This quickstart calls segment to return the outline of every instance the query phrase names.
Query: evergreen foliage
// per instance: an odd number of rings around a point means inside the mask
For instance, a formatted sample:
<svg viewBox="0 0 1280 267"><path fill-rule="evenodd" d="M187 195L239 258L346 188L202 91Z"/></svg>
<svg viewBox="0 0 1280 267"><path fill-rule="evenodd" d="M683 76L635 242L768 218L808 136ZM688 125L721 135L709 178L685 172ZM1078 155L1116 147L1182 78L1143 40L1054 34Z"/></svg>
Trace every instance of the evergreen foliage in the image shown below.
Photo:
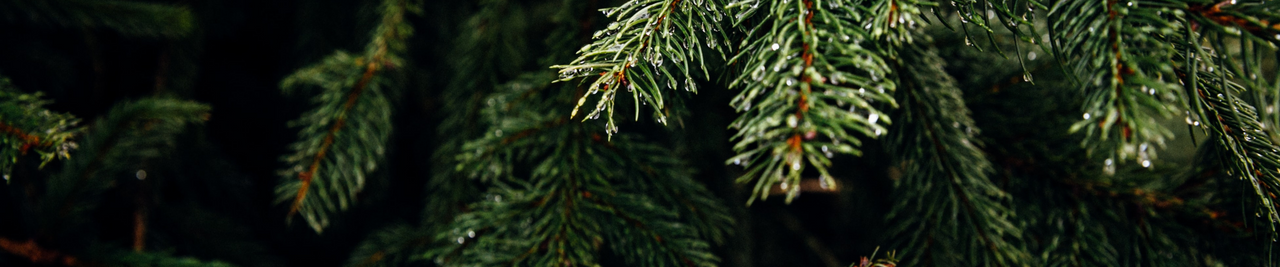
<svg viewBox="0 0 1280 267"><path fill-rule="evenodd" d="M0 152L3 157L0 161L0 169L4 174L4 181L9 181L9 173L20 157L30 151L35 151L41 157L41 166L50 162L56 158L68 158L70 150L76 147L75 143L68 140L79 129L75 127L79 120L67 114L55 113L43 108L49 101L42 98L42 93L26 94L14 88L7 78L0 78L0 98L3 102L0 106L0 131L5 132L0 138L0 143L4 144L5 149Z"/></svg>
<svg viewBox="0 0 1280 267"><path fill-rule="evenodd" d="M421 266L1275 266L1272 246L1280 232L1280 112L1280 2L1260 0L956 0L485 0L473 2L374 0L350 3L245 4L267 10L297 8L293 29L258 20L234 27L247 13L213 1L0 0L0 27L17 29L0 37L0 59L0 88L0 169L6 182L0 201L0 265L109 266L278 266L282 265ZM206 56L224 48L227 32L260 31L249 51L220 52L252 59L253 65ZM65 82L85 90L63 91L50 76L29 75L61 64L83 69L92 82ZM26 52L51 58L46 64L5 63L8 54ZM278 73L271 73L267 47L288 51ZM141 65L112 71L99 49L106 47L109 59ZM297 48L270 45L288 37L300 40ZM235 67L204 70L218 61ZM290 225L299 215L309 227Z"/></svg>
<svg viewBox="0 0 1280 267"><path fill-rule="evenodd" d="M69 28L100 28L109 29L124 34L145 37L172 38L183 37L191 33L197 25L191 11L185 8L160 4L125 1L98 1L76 0L44 1L14 0L0 3L0 15L11 21L20 21L43 25L53 25Z"/></svg>
<svg viewBox="0 0 1280 267"><path fill-rule="evenodd" d="M290 166L280 172L286 181L276 188L279 202L291 202L290 217L299 212L316 232L320 232L329 224L328 217L335 213L349 208L365 185L368 173L374 171L384 158L386 143L391 131L391 98L394 93L394 82L385 73L403 64L397 54L405 51L404 39L412 35L412 28L404 22L405 13L417 10L414 4L403 1L390 1L383 3L380 12L382 18L362 56L354 57L341 50L325 58L323 62L299 70L285 79L281 84L286 93L291 93L301 87L316 87L320 90L310 100L318 106L291 123L302 128L298 134L299 140L290 146L294 152L282 159Z"/></svg>

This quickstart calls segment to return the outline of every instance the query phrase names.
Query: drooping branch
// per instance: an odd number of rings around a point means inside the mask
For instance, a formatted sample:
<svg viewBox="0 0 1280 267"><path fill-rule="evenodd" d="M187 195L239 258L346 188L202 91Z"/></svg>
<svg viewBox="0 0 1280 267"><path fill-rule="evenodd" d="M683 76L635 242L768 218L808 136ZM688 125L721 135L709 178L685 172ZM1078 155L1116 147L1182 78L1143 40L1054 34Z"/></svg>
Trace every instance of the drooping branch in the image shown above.
<svg viewBox="0 0 1280 267"><path fill-rule="evenodd" d="M356 101L374 75L378 67L377 61L367 63L365 71L361 78L348 95L344 104L342 110L334 124L330 127L319 148L306 171L299 173L298 177L302 182L289 212L288 217L295 215L301 206L317 170L328 149L332 146L335 137L345 124L347 118L346 114L349 113L356 103ZM378 51L386 51L381 49Z"/></svg>

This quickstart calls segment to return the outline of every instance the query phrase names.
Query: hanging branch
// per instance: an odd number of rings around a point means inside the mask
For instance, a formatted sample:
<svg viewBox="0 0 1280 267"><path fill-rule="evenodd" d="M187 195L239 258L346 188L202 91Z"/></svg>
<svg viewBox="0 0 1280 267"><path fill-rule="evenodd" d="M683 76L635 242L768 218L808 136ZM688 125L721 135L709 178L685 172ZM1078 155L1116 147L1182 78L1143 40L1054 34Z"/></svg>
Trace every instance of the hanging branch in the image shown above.
<svg viewBox="0 0 1280 267"><path fill-rule="evenodd" d="M614 102L619 91L625 88L632 98L637 113L634 119L639 120L640 105L653 105L655 120L665 125L669 113L661 91L664 85L673 90L678 88L683 77L686 91L697 92L697 87L690 72L694 67L701 69L704 75L708 74L702 48L703 44L724 56L723 46L719 44L726 34L719 23L724 15L720 12L703 12L703 10L719 10L721 6L717 0L631 0L617 7L604 9L604 15L620 19L592 36L597 40L578 51L580 56L568 65L556 65L551 67L560 71L561 82L584 77L595 78L570 114L570 118L575 117L588 98L598 93L602 93L594 109L583 120L598 118L601 112L607 112L606 132L611 136L619 130L613 118Z"/></svg>
<svg viewBox="0 0 1280 267"><path fill-rule="evenodd" d="M277 186L277 202L291 202L287 218L292 219L294 215L301 214L315 231L320 232L327 226L329 215L348 208L363 188L366 176L380 164L391 132L391 101L387 95L394 85L383 74L401 64L396 54L405 51L405 40L413 31L403 19L406 12L417 12L416 4L404 1L388 0L381 4L381 23L373 30L372 39L362 57L353 57L342 51L338 51L320 63L299 70L282 81L281 87L288 93L300 87L318 87L324 89L312 98L317 106L292 123L304 125L299 134L300 139L291 146L295 152L283 159L293 168L280 171L287 181Z"/></svg>
<svg viewBox="0 0 1280 267"><path fill-rule="evenodd" d="M731 64L740 65L744 71L733 80L729 87L743 90L730 103L741 115L729 126L736 129L734 149L738 154L726 162L747 167L747 171L738 181L755 181L751 203L757 198L766 199L775 184L787 193L788 202L800 193L800 178L807 165L816 168L822 184L830 185L834 183L827 170L835 153L859 155L860 140L850 132L858 132L867 137L875 138L883 134L890 119L879 107L897 107L891 95L896 85L887 78L891 71L883 58L893 52L878 45L877 39L892 43L910 43L910 38L896 35L915 23L900 23L916 11L889 1L879 1L870 9L855 8L856 3L836 0L817 6L814 1L803 0L790 3L771 1L741 1L725 7L736 12L735 25L747 35L742 43L742 53L729 60Z"/></svg>
<svg viewBox="0 0 1280 267"><path fill-rule="evenodd" d="M307 170L298 174L298 178L302 183L291 206L288 216L291 217L296 214L306 196L307 191L310 187L313 177L326 153L329 148L333 143L335 136L345 123L347 118L346 114L349 113L367 84L372 79L377 68L377 63L371 62L367 64L366 70L355 87L347 97L342 109L338 114L337 119L329 129L313 158Z"/></svg>
<svg viewBox="0 0 1280 267"><path fill-rule="evenodd" d="M903 177L895 179L894 208L886 220L891 226L888 237L902 252L920 256L905 260L904 265L944 265L951 262L972 262L979 266L1018 266L1032 264L1031 255L1021 243L1022 230L1011 222L1013 213L1005 202L1010 197L991 180L992 164L979 148L978 132L954 79L942 69L943 61L931 47L923 45L902 47L897 65L901 85L897 96L903 106L896 115L900 121L891 128L888 140L889 151L903 166Z"/></svg>
<svg viewBox="0 0 1280 267"><path fill-rule="evenodd" d="M1167 139L1174 137L1172 132L1161 124L1161 120L1173 117L1185 101L1179 93L1180 86L1163 78L1174 75L1167 66L1173 56L1172 41L1181 39L1174 30L1179 26L1162 18L1163 6L1153 3L1111 1L1098 5L1075 1L1062 1L1057 3L1050 12L1052 30L1060 34L1055 36L1056 56L1067 64L1073 75L1084 78L1082 85L1090 98L1084 104L1083 119L1070 128L1071 132L1084 132L1087 137L1083 143L1091 153L1101 153L1109 164L1118 164L1133 158L1145 167L1149 167L1156 156L1156 148L1163 148Z"/></svg>

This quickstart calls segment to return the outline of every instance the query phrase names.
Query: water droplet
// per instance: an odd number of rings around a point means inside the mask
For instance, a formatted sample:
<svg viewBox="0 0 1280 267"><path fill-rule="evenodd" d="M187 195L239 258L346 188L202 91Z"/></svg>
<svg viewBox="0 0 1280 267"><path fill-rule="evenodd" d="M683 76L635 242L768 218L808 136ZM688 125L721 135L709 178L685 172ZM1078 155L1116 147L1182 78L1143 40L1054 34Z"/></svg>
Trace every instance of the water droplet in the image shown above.
<svg viewBox="0 0 1280 267"><path fill-rule="evenodd" d="M135 173L135 177L139 180L145 180L147 176L147 174L145 170L139 170ZM6 179L7 181L7 178Z"/></svg>
<svg viewBox="0 0 1280 267"><path fill-rule="evenodd" d="M775 51L779 49L780 47L780 45L776 43L773 43L771 47L772 50Z"/></svg>
<svg viewBox="0 0 1280 267"><path fill-rule="evenodd" d="M1032 75L1028 72L1029 73L1024 73L1023 78L1023 80L1028 82L1032 82Z"/></svg>
<svg viewBox="0 0 1280 267"><path fill-rule="evenodd" d="M1224 95L1220 93L1216 95L1218 96L1216 97L1220 98L1224 98Z"/></svg>
<svg viewBox="0 0 1280 267"><path fill-rule="evenodd" d="M825 145L824 144L821 148L821 149L823 152L827 152L828 151L828 147Z"/></svg>
<svg viewBox="0 0 1280 267"><path fill-rule="evenodd" d="M1084 113L1083 115L1083 119L1087 120L1091 118L1091 115L1088 113Z"/></svg>
<svg viewBox="0 0 1280 267"><path fill-rule="evenodd" d="M1104 162L1105 165L1110 166L1113 164L1113 159L1109 158L1107 159L1105 159Z"/></svg>
<svg viewBox="0 0 1280 267"><path fill-rule="evenodd" d="M503 133L504 132L500 129L499 129L495 131L495 136L498 137L502 137Z"/></svg>
<svg viewBox="0 0 1280 267"><path fill-rule="evenodd" d="M1141 163L1144 168L1149 168L1151 164L1152 163L1148 160L1143 160Z"/></svg>
<svg viewBox="0 0 1280 267"><path fill-rule="evenodd" d="M787 121L788 126L792 128L794 128L798 126L798 120L796 116L788 116Z"/></svg>
<svg viewBox="0 0 1280 267"><path fill-rule="evenodd" d="M780 188L783 190L787 190L789 186L788 183L784 182L780 184Z"/></svg>
<svg viewBox="0 0 1280 267"><path fill-rule="evenodd" d="M792 162L792 166L791 166L793 170L800 170L801 166L800 162L797 160Z"/></svg>
<svg viewBox="0 0 1280 267"><path fill-rule="evenodd" d="M1037 58L1037 54L1033 51L1030 51L1027 56L1028 60L1034 60ZM1033 41L1034 43L1034 39L1032 39Z"/></svg>
<svg viewBox="0 0 1280 267"><path fill-rule="evenodd" d="M475 236L475 232L469 230L467 234L469 236L467 237L474 238Z"/></svg>
<svg viewBox="0 0 1280 267"><path fill-rule="evenodd" d="M967 46L971 46L973 45L969 37L966 36L965 39L965 43ZM963 18L962 21L964 21Z"/></svg>
<svg viewBox="0 0 1280 267"><path fill-rule="evenodd" d="M734 161L734 165L741 165L741 159L739 158L735 158Z"/></svg>
<svg viewBox="0 0 1280 267"><path fill-rule="evenodd" d="M458 244L463 244L465 241L466 240L462 237L458 237L456 241L457 241Z"/></svg>
<svg viewBox="0 0 1280 267"><path fill-rule="evenodd" d="M875 124L878 120L880 115L873 113L869 115L868 120L870 124Z"/></svg>

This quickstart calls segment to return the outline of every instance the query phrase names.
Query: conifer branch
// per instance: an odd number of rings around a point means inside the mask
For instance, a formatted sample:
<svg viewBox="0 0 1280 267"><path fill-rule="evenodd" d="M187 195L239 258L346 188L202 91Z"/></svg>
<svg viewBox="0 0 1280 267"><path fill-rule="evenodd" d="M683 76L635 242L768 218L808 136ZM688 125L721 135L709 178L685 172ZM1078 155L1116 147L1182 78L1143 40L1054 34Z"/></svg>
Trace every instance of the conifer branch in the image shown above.
<svg viewBox="0 0 1280 267"><path fill-rule="evenodd" d="M173 145L175 136L183 131L190 125L201 123L207 119L209 107L193 102L159 98L150 98L122 103L112 108L104 118L97 120L82 138L85 149L77 150L82 154L65 162L61 171L48 179L44 194L40 196L36 210L36 220L41 227L38 237L56 240L66 236L81 233L90 221L89 213L97 207L96 197L114 186L118 181L109 174L136 173L142 161L168 155Z"/></svg>
<svg viewBox="0 0 1280 267"><path fill-rule="evenodd" d="M277 202L291 202L287 217L290 221L296 214L302 214L314 231L320 232L327 226L329 214L347 209L364 187L366 176L381 163L391 129L391 106L386 91L395 89L384 73L400 64L397 54L406 50L405 39L412 33L411 28L404 20L405 12L417 12L416 3L400 0L387 0L380 4L380 23L373 31L362 57L353 57L340 50L319 63L299 70L281 82L281 88L288 92L301 85L308 85L325 89L312 97L316 107L306 113L296 122L306 125L299 133L300 139L293 144L294 153L284 159L293 168L280 171L287 181L277 186Z"/></svg>
<svg viewBox="0 0 1280 267"><path fill-rule="evenodd" d="M898 70L901 85L898 95L903 107L896 116L905 121L894 125L890 132L890 151L903 165L903 177L895 180L895 206L887 221L893 225L888 236L903 252L924 254L905 261L907 265L935 265L962 260L976 263L981 266L1017 266L1031 263L1031 258L1025 247L1020 246L1021 232L1010 220L1013 212L1001 201L1009 196L991 181L992 165L978 146L976 127L954 81L942 68L943 63L930 46L914 45L904 47L899 51Z"/></svg>
<svg viewBox="0 0 1280 267"><path fill-rule="evenodd" d="M505 190L491 191L486 200L476 203L453 224L451 233L439 236L442 242L452 242L458 245L434 249L429 255L448 266L496 265L509 266L543 266L588 265L598 261L595 254L606 246L618 252L628 262L645 265L686 266L706 266L715 260L700 238L719 240L728 219L716 202L708 200L701 186L691 182L684 169L657 147L637 142L625 135L607 142L603 135L585 133L587 125L574 123L556 114L554 105L546 105L547 101L525 101L528 97L569 96L573 87L555 89L519 86L491 95L489 102L495 112L484 115L494 121L483 122L495 126L485 136L464 146L460 158L459 170ZM529 173L527 178L514 176L517 173ZM651 251L636 256L633 251ZM518 166L532 166L523 172ZM523 188L509 188L511 184Z"/></svg>
<svg viewBox="0 0 1280 267"><path fill-rule="evenodd" d="M67 28L105 28L127 35L166 38L172 39L184 37L191 33L196 26L197 21L193 13L186 7L130 1L48 0L10 0L0 2L0 17L12 21L21 21L39 24L51 24Z"/></svg>
<svg viewBox="0 0 1280 267"><path fill-rule="evenodd" d="M859 132L864 136L875 138L883 133L890 120L879 108L878 101L891 108L897 105L890 95L896 86L887 77L890 71L883 57L891 54L892 49L879 48L879 44L862 44L888 38L894 42L910 42L908 37L884 36L904 30L897 27L897 16L909 16L904 14L883 17L866 9L854 8L852 2L832 1L826 6L815 5L813 1L797 1L792 4L770 1L741 1L725 6L736 13L735 24L747 33L741 48L744 52L730 59L730 64L741 64L743 71L731 82L730 87L743 90L729 104L742 114L729 126L736 129L734 149L738 154L726 162L747 167L747 171L738 181L756 181L749 204L758 198L766 199L775 184L787 192L788 202L800 193L800 175L808 165L816 168L822 182L833 183L827 170L835 153L858 155L861 141L849 132ZM876 8L901 12L914 9L899 7L896 2L877 2ZM875 21L866 22L858 20L877 16ZM742 24L750 20L755 24Z"/></svg>
<svg viewBox="0 0 1280 267"><path fill-rule="evenodd" d="M5 182L9 181L8 173L21 156L25 155L33 149L41 156L41 167L57 158L68 158L70 150L78 146L71 140L80 130L76 125L80 121L68 114L54 113L43 107L51 102L44 99L41 93L28 94L20 92L11 84L7 78L0 77L0 143L4 144L0 152L0 174L3 174Z"/></svg>
<svg viewBox="0 0 1280 267"><path fill-rule="evenodd" d="M580 98L570 115L573 119L589 97L598 93L602 93L595 107L584 119L597 119L602 111L607 113L606 132L611 136L619 130L613 118L614 102L619 91L625 88L633 99L638 121L641 103L654 106L653 116L659 123L666 124L667 113L663 111L666 106L661 90L664 85L673 90L678 88L679 79L683 77L686 91L696 92L697 88L690 71L690 64L698 64L704 75L708 74L701 47L702 43L723 55L721 42L725 33L719 22L724 15L720 12L702 12L702 10L720 10L719 0L630 0L620 6L603 10L605 15L620 19L592 36L597 40L578 51L580 56L568 65L556 65L551 67L560 71L561 82L584 77L596 79L587 87L587 94ZM697 31L713 37L697 36ZM668 61L672 62L664 68L663 63Z"/></svg>
<svg viewBox="0 0 1280 267"><path fill-rule="evenodd" d="M24 141L21 145L20 151L25 154L28 149L33 146L49 146L51 143L44 143L40 142L40 137L28 134L25 131L13 126L0 122L0 132L10 135Z"/></svg>
<svg viewBox="0 0 1280 267"><path fill-rule="evenodd" d="M1071 132L1085 132L1087 137L1083 145L1117 163L1133 159L1148 167L1156 156L1155 149L1164 147L1166 139L1172 138L1173 133L1158 122L1162 119L1171 117L1179 111L1178 105L1185 102L1178 92L1179 85L1164 81L1164 76L1173 76L1168 68L1160 67L1173 57L1171 42L1179 39L1174 30L1177 26L1161 18L1162 7L1158 4L1112 1L1099 5L1073 1L1059 1L1050 12L1051 28L1060 35L1055 37L1062 50L1055 56L1069 64L1072 74L1086 79L1084 85L1090 100L1085 102L1083 119L1070 127Z"/></svg>
<svg viewBox="0 0 1280 267"><path fill-rule="evenodd" d="M1276 225L1280 222L1280 190L1280 153L1260 125L1255 108L1241 100L1237 94L1245 89L1234 83L1227 81L1225 77L1218 73L1189 74L1196 69L1178 71L1179 79L1188 85L1187 90L1194 100L1192 105L1205 119L1202 127L1212 132L1213 141L1224 148L1220 152L1229 176L1235 176L1249 184L1256 196L1256 205L1260 210L1255 212L1260 216L1266 215L1271 235L1276 235L1277 229Z"/></svg>
<svg viewBox="0 0 1280 267"><path fill-rule="evenodd" d="M298 179L301 180L301 185L298 190L287 217L291 217L296 214L306 196L307 192L310 187L313 178L326 152L333 143L335 136L345 123L347 118L346 114L350 112L356 101L374 75L377 68L377 63L371 62L367 64L365 72L347 97L342 109L338 114L335 122L329 129L306 171L302 172L298 174ZM383 48L378 51L385 51Z"/></svg>

